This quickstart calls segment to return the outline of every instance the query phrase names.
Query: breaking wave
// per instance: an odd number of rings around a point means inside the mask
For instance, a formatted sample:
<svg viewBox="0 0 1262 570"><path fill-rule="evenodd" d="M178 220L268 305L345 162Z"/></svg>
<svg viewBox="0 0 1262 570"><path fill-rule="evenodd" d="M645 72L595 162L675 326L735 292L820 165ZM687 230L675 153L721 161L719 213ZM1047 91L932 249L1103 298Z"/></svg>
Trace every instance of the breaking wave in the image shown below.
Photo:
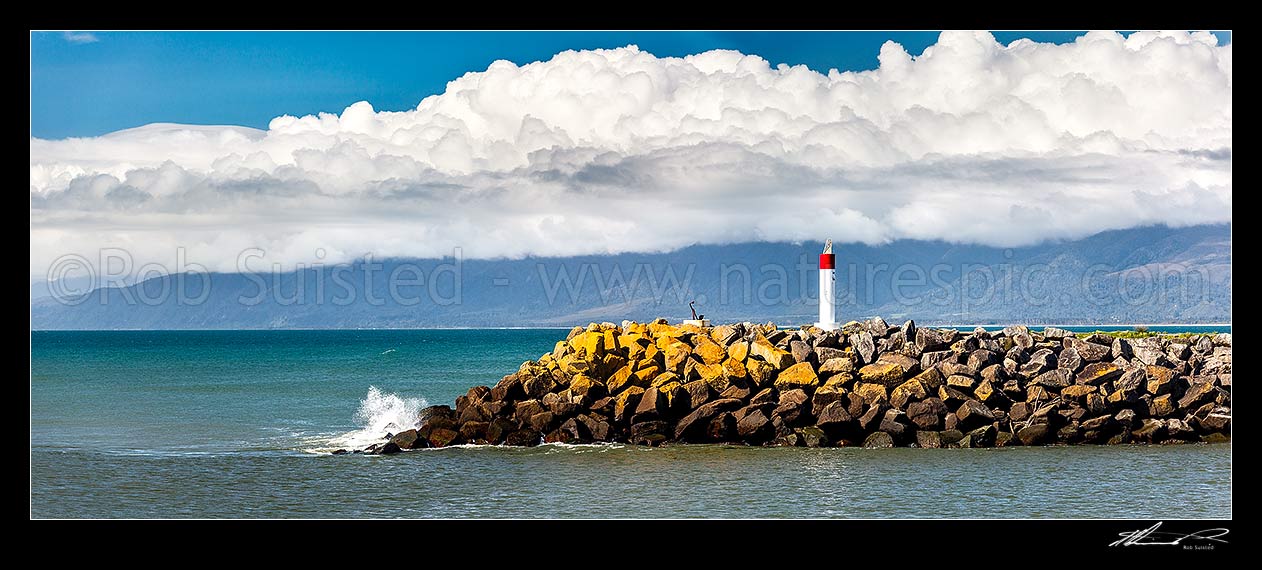
<svg viewBox="0 0 1262 570"><path fill-rule="evenodd" d="M384 441L387 435L418 427L418 412L429 404L424 398L405 398L393 393L383 392L375 386L370 386L366 397L362 400L353 418L361 428L336 437L328 441L328 446L333 449L356 449Z"/></svg>

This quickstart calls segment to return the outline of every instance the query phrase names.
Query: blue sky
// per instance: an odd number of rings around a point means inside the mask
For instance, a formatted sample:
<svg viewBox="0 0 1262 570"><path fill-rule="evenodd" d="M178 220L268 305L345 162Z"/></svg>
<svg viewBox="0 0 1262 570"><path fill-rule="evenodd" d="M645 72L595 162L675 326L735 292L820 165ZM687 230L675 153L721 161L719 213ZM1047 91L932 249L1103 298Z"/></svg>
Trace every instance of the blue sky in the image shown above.
<svg viewBox="0 0 1262 570"><path fill-rule="evenodd" d="M937 41L938 32L813 32L809 33L741 32L432 32L320 33L288 32L82 33L36 32L31 35L31 135L42 138L92 136L155 122L243 125L262 128L275 116L339 112L355 101L368 100L379 110L411 110L423 97L443 91L447 82L469 71L480 71L499 58L522 64L546 59L565 49L613 48L633 43L658 56L679 56L722 48L760 55L773 63L804 64L815 70L862 70L876 67L879 48L887 39L899 42L913 55ZM1078 32L995 32L1003 44L1024 36L1042 42L1071 42ZM1229 33L1219 33L1220 44L1230 42Z"/></svg>

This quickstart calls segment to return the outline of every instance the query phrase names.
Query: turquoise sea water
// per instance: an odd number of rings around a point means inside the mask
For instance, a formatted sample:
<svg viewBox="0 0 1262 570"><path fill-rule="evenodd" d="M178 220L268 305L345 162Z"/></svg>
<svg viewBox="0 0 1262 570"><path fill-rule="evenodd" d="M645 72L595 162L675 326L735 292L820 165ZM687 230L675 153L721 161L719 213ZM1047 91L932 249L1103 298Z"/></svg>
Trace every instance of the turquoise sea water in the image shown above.
<svg viewBox="0 0 1262 570"><path fill-rule="evenodd" d="M328 450L381 436L408 421L425 402L448 404L474 384L489 384L552 347L564 330L509 330L33 332L31 339L31 514L35 517L1074 517L1231 517L1231 445L957 450L773 449L685 445L655 449L615 446L545 446L533 449L453 448L382 457L327 455Z"/></svg>

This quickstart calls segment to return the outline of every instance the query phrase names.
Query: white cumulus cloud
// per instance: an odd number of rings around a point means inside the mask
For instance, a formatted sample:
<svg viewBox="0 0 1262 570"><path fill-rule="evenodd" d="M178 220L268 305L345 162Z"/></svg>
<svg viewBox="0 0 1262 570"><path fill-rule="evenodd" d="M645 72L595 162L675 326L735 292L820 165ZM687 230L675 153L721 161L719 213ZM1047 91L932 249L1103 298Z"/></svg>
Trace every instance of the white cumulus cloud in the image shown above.
<svg viewBox="0 0 1262 570"><path fill-rule="evenodd" d="M1021 40L1002 46L987 32L947 32L918 56L889 41L881 48L877 70L822 74L801 66L772 65L756 55L719 50L678 58L659 58L632 46L612 50L568 51L522 67L503 60L453 80L442 94L426 97L414 110L386 113L360 101L338 114L274 118L266 129L156 124L97 137L30 141L31 275L42 275L57 256L73 252L94 259L100 247L124 247L137 261L171 263L177 247L213 270L234 270L241 249L263 247L270 262L336 261L364 256L432 257L450 255L457 246L465 257L560 255L668 250L695 243L820 239L872 243L908 238L1013 246L1149 224L1186 225L1231 222L1232 50L1207 33L1092 32L1062 46Z"/></svg>

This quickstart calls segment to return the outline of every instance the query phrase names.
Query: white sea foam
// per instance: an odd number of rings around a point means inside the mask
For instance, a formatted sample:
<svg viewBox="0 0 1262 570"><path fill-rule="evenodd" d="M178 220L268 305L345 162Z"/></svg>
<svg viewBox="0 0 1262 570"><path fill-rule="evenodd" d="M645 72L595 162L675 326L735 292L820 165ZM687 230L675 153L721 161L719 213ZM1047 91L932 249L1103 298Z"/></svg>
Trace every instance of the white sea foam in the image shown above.
<svg viewBox="0 0 1262 570"><path fill-rule="evenodd" d="M356 449L384 441L387 435L418 427L418 412L429 404L424 398L405 398L393 393L386 393L374 386L370 386L366 397L362 400L354 418L361 428L332 438L325 444L332 449Z"/></svg>

